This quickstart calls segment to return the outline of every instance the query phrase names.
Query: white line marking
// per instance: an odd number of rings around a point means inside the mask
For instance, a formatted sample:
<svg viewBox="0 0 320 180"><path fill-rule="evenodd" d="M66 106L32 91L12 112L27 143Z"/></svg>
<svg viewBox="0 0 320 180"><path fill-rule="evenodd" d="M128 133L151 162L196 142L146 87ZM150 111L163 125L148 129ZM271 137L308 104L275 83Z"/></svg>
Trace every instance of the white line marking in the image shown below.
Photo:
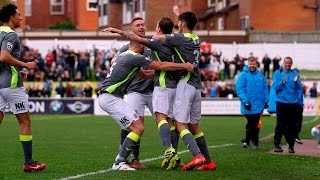
<svg viewBox="0 0 320 180"><path fill-rule="evenodd" d="M274 133L271 133L273 134L269 134L268 136L258 139L262 141L267 140L274 137ZM306 121L301 124L305 124L303 125L308 124L309 124L314 122L318 120L319 118L320 117L315 117L315 118L309 121Z"/></svg>
<svg viewBox="0 0 320 180"><path fill-rule="evenodd" d="M108 169L100 170L95 172L91 172L83 174L61 178L60 180L64 180L77 179L82 177L94 175L101 174L111 171L113 170L110 168ZM147 162L158 160L163 158L163 156L158 156L158 157L141 160L142 163ZM213 148L226 147L236 145L234 144L224 144L220 145L216 145L210 146L207 148ZM319 117L315 117L315 118L309 121L306 121L302 123L304 124L308 124L316 121L320 118ZM273 137L274 135L274 133L273 133L269 135L260 139L261 140L266 140ZM189 152L189 150L186 150L178 152L178 154L181 154Z"/></svg>
<svg viewBox="0 0 320 180"><path fill-rule="evenodd" d="M111 171L113 170L110 168L108 169L100 170L95 172L91 172L83 174L61 178L60 180L64 180L77 179L82 177L94 175L101 174ZM148 162L158 160L163 158L163 156L157 156L159 157L145 159L140 161L140 162L145 163L143 162ZM218 145L210 146L207 148L216 148L232 146L235 144L221 144L223 145ZM189 150L186 150L178 152L178 154L181 154L189 152Z"/></svg>

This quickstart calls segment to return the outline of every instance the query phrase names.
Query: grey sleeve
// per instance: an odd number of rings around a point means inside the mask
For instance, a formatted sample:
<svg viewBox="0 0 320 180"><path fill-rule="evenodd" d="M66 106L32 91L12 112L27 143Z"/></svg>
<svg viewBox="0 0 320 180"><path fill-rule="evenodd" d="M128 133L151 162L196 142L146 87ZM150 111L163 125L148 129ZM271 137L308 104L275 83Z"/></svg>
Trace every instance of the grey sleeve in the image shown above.
<svg viewBox="0 0 320 180"><path fill-rule="evenodd" d="M5 38L3 40L1 46L1 50L6 50L10 52L11 53L14 47L18 40L18 37L16 33L10 33L8 34L7 34Z"/></svg>
<svg viewBox="0 0 320 180"><path fill-rule="evenodd" d="M146 57L145 57L141 55L141 56L138 57L134 63L134 66L138 67L142 67L146 69L149 65L151 62L150 58Z"/></svg>
<svg viewBox="0 0 320 180"><path fill-rule="evenodd" d="M182 39L178 37L182 35L178 34L174 33L176 34L168 34L164 35L166 36L166 41L170 46L174 46L178 45L182 43L181 40Z"/></svg>

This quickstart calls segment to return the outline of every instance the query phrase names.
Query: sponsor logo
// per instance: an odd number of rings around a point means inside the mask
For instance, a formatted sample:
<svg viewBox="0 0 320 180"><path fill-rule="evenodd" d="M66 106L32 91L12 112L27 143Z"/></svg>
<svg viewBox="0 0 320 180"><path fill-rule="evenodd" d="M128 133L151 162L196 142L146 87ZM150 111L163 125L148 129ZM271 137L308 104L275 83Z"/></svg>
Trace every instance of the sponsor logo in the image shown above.
<svg viewBox="0 0 320 180"><path fill-rule="evenodd" d="M21 111L26 109L24 103L22 102L18 102L20 103L15 103L15 107L17 111Z"/></svg>
<svg viewBox="0 0 320 180"><path fill-rule="evenodd" d="M128 125L130 122L127 118L126 116L120 119L120 123L124 126Z"/></svg>
<svg viewBox="0 0 320 180"><path fill-rule="evenodd" d="M76 101L72 104L67 104L67 107L73 112L77 113L81 113L89 109L90 105L91 104L85 104L80 101Z"/></svg>
<svg viewBox="0 0 320 180"><path fill-rule="evenodd" d="M11 51L13 47L13 44L11 42L7 42L7 49Z"/></svg>
<svg viewBox="0 0 320 180"><path fill-rule="evenodd" d="M57 100L55 100L51 102L50 105L50 111L52 112L59 113L63 112L64 106L62 102Z"/></svg>

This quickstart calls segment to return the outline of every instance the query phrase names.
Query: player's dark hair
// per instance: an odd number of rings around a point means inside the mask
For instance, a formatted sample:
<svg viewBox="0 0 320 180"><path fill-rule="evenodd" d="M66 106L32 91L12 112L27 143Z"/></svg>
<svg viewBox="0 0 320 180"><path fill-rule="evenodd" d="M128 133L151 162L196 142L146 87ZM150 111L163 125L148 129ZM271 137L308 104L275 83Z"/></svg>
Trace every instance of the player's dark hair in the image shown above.
<svg viewBox="0 0 320 180"><path fill-rule="evenodd" d="M188 11L189 12L185 12L181 13L178 17L178 20L181 21L185 22L188 29L193 30L196 25L198 21L198 19L195 13Z"/></svg>
<svg viewBox="0 0 320 180"><path fill-rule="evenodd" d="M9 3L9 4L3 6L0 10L0 21L4 23L10 22L9 21L11 16L14 16L16 13L17 6L13 4Z"/></svg>
<svg viewBox="0 0 320 180"><path fill-rule="evenodd" d="M163 17L158 23L159 27L163 33L164 34L171 34L172 32L172 31L174 24L172 20L173 19L171 19L167 17Z"/></svg>

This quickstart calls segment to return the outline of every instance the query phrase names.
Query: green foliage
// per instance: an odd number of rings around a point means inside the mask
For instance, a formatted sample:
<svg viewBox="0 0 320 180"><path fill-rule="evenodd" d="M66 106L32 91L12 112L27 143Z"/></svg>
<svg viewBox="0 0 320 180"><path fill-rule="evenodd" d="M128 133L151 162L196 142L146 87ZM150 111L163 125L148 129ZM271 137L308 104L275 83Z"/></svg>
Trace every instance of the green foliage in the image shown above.
<svg viewBox="0 0 320 180"><path fill-rule="evenodd" d="M10 0L0 0L0 8L6 4L10 3L12 1Z"/></svg>
<svg viewBox="0 0 320 180"><path fill-rule="evenodd" d="M0 0L0 8L3 8L1 7L11 2L11 0ZM4 25L2 24L4 23L0 22L0 26Z"/></svg>
<svg viewBox="0 0 320 180"><path fill-rule="evenodd" d="M148 161L144 163L148 168L131 172L110 171L111 166L118 151L119 145L119 125L109 116L77 115L32 115L33 149L35 159L47 164L47 168L43 171L38 173L26 173L22 172L23 155L21 145L19 141L19 126L14 116L7 114L0 127L1 146L0 151L0 179L59 179L65 177L74 176L89 173L80 179L128 179L132 180L151 179L168 179L183 180L194 179L199 180L206 179L267 179L319 179L319 157L298 156L285 153L281 155L268 153L273 147L273 135L275 124L275 116L264 117L263 126L260 132L260 138L263 139L259 150L251 148L245 150L241 147L240 140L244 135L246 121L243 116L208 116L202 117L201 124L212 158L216 163L218 167L216 171L210 171L200 172L195 169L190 172L184 172L180 170L165 170L160 168L163 152L157 128L153 119L149 117L145 118L145 131L141 140L140 159ZM309 130L320 121L313 117L304 117L304 123L300 138L312 138ZM190 161L192 157L182 140L180 139L178 151L183 153L180 154L182 160L185 164ZM99 173L100 169L105 171Z"/></svg>
<svg viewBox="0 0 320 180"><path fill-rule="evenodd" d="M66 21L57 22L56 24L48 27L50 29L61 29L74 30L76 29L76 25L70 20L66 20Z"/></svg>

